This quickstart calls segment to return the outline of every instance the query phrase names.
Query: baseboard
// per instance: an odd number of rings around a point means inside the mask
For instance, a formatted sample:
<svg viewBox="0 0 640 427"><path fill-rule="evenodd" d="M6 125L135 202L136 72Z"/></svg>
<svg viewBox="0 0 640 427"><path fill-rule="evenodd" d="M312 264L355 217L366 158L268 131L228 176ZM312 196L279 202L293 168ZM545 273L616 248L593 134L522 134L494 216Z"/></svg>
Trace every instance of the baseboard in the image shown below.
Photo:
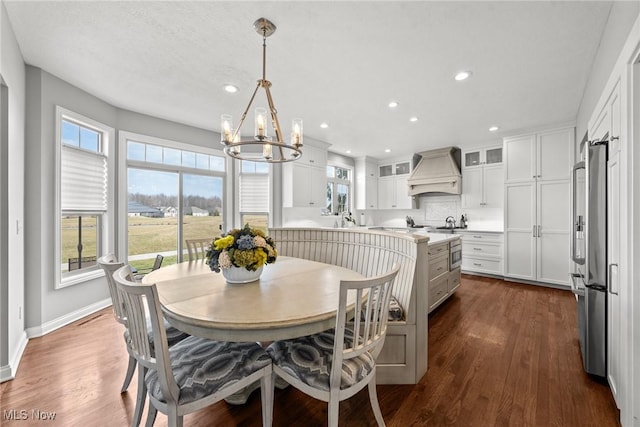
<svg viewBox="0 0 640 427"><path fill-rule="evenodd" d="M107 298L60 317L35 327L27 328L26 335L28 339L39 337L45 335L82 318L105 308L112 304L111 299Z"/></svg>
<svg viewBox="0 0 640 427"><path fill-rule="evenodd" d="M0 367L0 383L10 380L14 379L24 351L28 342L27 334L24 331L21 336L19 341L18 346L10 361L9 365L4 366Z"/></svg>

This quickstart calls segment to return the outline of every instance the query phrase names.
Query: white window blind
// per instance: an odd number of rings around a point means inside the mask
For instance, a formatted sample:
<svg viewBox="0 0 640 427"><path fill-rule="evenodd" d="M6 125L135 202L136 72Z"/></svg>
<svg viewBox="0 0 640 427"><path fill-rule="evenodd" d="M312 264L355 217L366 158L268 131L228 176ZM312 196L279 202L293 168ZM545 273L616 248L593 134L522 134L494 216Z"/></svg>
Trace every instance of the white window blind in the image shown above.
<svg viewBox="0 0 640 427"><path fill-rule="evenodd" d="M240 189L239 193L240 209L241 212L269 212L269 176L264 174L240 174Z"/></svg>
<svg viewBox="0 0 640 427"><path fill-rule="evenodd" d="M66 211L107 211L107 194L108 188L107 173L107 159L103 155L63 146L61 150L61 210Z"/></svg>

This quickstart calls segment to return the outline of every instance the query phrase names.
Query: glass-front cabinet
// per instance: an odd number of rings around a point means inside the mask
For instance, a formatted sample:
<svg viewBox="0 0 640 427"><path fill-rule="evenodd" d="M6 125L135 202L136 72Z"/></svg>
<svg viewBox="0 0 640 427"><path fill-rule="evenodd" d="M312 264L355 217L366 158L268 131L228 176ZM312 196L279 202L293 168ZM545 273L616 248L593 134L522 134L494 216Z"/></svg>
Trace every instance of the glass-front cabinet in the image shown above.
<svg viewBox="0 0 640 427"><path fill-rule="evenodd" d="M502 164L502 146L495 147L476 149L465 151L463 167L467 168L470 167L474 167L482 165L498 164Z"/></svg>

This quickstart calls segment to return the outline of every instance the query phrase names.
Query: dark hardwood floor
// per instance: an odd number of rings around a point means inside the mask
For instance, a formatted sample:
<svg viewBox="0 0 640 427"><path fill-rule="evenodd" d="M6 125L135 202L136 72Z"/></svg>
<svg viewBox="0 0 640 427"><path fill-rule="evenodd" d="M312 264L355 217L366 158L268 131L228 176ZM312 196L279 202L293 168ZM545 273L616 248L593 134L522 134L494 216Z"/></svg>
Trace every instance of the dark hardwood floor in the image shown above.
<svg viewBox="0 0 640 427"><path fill-rule="evenodd" d="M585 374L582 369L575 319L575 301L571 292L463 275L462 285L452 298L429 316L429 369L418 385L394 386L378 386L380 404L387 426L618 426L619 414L607 385ZM127 355L122 337L122 327L115 322L109 308L42 337L29 341L16 378L1 385L0 404L2 411L1 425L92 426L127 426L130 422L134 408L136 385L135 377L127 393L118 393L126 368ZM274 426L326 426L326 405L289 387L275 394ZM223 402L185 417L185 426L261 426L260 397L256 391L245 406L231 406ZM344 426L365 426L376 425L365 390L340 405L340 424ZM35 422L31 410L56 412L55 420ZM23 421L7 421L7 412L26 410L29 418ZM166 417L159 413L155 426L166 426Z"/></svg>

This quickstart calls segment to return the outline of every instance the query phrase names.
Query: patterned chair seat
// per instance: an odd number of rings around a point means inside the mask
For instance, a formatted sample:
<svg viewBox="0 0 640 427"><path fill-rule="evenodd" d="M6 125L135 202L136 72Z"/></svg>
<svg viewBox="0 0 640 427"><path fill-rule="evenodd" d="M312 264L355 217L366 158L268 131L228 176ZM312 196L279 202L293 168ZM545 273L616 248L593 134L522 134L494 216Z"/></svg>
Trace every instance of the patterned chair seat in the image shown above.
<svg viewBox="0 0 640 427"><path fill-rule="evenodd" d="M256 343L236 343L212 341L190 336L169 349L169 355L174 376L180 391L179 401L180 405L195 401L220 390L271 364L271 360L268 354ZM149 394L161 402L167 402L161 391L157 370L148 370L145 380Z"/></svg>
<svg viewBox="0 0 640 427"><path fill-rule="evenodd" d="M276 365L309 386L327 391L331 390L329 381L333 356L335 330L331 329L321 333L294 339L274 342L268 347L267 351ZM368 351L359 356L343 361L340 389L345 389L365 378L373 369L376 361ZM353 341L353 332L345 328L345 341Z"/></svg>

